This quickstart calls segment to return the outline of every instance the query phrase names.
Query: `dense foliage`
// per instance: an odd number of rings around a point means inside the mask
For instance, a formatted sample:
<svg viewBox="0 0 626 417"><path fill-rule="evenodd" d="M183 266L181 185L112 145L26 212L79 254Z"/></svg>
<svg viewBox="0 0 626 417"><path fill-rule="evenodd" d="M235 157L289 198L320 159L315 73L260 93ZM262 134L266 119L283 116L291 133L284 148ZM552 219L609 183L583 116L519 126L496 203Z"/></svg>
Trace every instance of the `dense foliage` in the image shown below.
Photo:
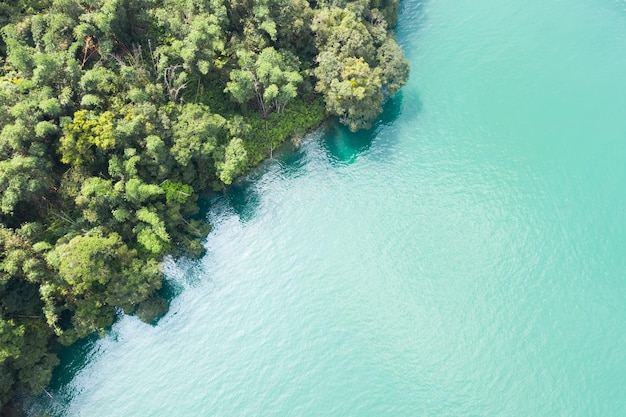
<svg viewBox="0 0 626 417"><path fill-rule="evenodd" d="M9 0L0 4L0 183L0 409L12 404L16 392L42 392L57 361L53 345L69 343L111 325L117 312L137 313L143 320L153 321L165 303L155 295L164 280L158 264L165 254L198 256L204 251L200 241L208 232L208 224L195 218L198 191L223 188L289 136L300 135L319 124L326 114L335 115L352 130L369 127L381 110L383 101L407 81L408 65L390 30L398 14L398 0Z"/></svg>

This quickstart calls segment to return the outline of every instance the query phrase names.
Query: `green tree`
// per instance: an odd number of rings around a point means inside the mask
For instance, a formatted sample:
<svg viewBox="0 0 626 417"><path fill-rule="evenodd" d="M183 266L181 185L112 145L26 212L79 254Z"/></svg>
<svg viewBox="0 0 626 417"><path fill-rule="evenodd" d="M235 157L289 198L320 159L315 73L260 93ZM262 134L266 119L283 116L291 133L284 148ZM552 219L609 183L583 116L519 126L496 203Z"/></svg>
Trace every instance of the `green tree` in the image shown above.
<svg viewBox="0 0 626 417"><path fill-rule="evenodd" d="M18 230L13 230L0 225L0 370L0 408L9 401L15 389L19 387L35 394L39 393L49 382L53 368L58 362L55 355L50 352L50 339L51 333L43 317L37 284L50 274L41 255L31 244L29 238L40 229L40 225L27 224ZM37 245L40 251L46 246Z"/></svg>
<svg viewBox="0 0 626 417"><path fill-rule="evenodd" d="M228 134L226 119L219 115L212 114L206 106L195 104L187 104L182 107L180 114L174 124L173 144L170 151L172 156L178 165L181 173L181 179L183 183L190 184L196 188L204 188L208 183L210 173L214 172L214 154L220 143L224 143Z"/></svg>
<svg viewBox="0 0 626 417"><path fill-rule="evenodd" d="M218 172L220 180L225 184L231 184L233 180L245 170L248 160L247 153L241 138L233 138L225 149L224 162L220 161L216 163L217 172Z"/></svg>
<svg viewBox="0 0 626 417"><path fill-rule="evenodd" d="M231 93L234 99L242 104L248 101L255 96L263 118L267 116L272 107L278 114L285 108L289 101L297 96L298 86L302 83L303 79L299 72L299 59L288 52L278 52L272 47L267 47L256 57L246 51L238 51L240 69L231 70L230 76L231 80L227 85L226 91Z"/></svg>
<svg viewBox="0 0 626 417"><path fill-rule="evenodd" d="M13 214L16 207L21 203L36 202L38 198L45 192L50 184L46 169L49 165L45 159L31 156L14 155L11 159L0 161L0 190L1 194L0 203L0 213L7 214Z"/></svg>
<svg viewBox="0 0 626 417"><path fill-rule="evenodd" d="M410 70L408 61L404 57L401 49L392 36L388 36L385 41L378 50L378 60L383 73L384 83L386 92L392 95L398 92L401 87L407 82Z"/></svg>
<svg viewBox="0 0 626 417"><path fill-rule="evenodd" d="M181 94L191 82L201 84L203 79L212 76L210 71L215 65L221 66L219 59L225 50L226 40L227 11L222 1L216 0L210 1L188 0L166 0L150 11L156 24L156 29L160 36L160 44L155 47L152 57L157 74L157 78L161 80L166 93L171 101L177 102Z"/></svg>
<svg viewBox="0 0 626 417"><path fill-rule="evenodd" d="M63 136L60 141L60 145L61 161L74 166L83 164L87 162L93 162L95 158L95 150L99 149L104 150L111 149L116 143L116 139L114 133L114 116L112 112L106 111L98 115L91 111L83 110L79 110L74 113L72 121L63 126Z"/></svg>
<svg viewBox="0 0 626 417"><path fill-rule="evenodd" d="M352 10L334 7L329 9L322 9L316 12L312 27L315 34L316 43L321 52L328 51L332 52L341 59L349 57L363 57L368 64L375 64L376 54L376 49L373 38L361 16Z"/></svg>
<svg viewBox="0 0 626 417"><path fill-rule="evenodd" d="M159 217L157 213L153 210L143 207L136 212L137 219L141 222L136 226L134 230L137 234L137 241L147 250L155 255L165 255L170 248L170 243L171 239L166 229L164 222Z"/></svg>
<svg viewBox="0 0 626 417"><path fill-rule="evenodd" d="M270 104L278 114L286 107L289 101L296 97L299 84L302 83L303 79L299 72L299 62L298 58L287 52L278 52L272 47L264 49L258 57L256 64L256 72L260 86L263 90L262 95L263 101Z"/></svg>
<svg viewBox="0 0 626 417"><path fill-rule="evenodd" d="M74 237L66 243L59 243L47 256L48 262L59 271L59 279L41 286L45 304L44 309L48 322L63 343L69 344L93 331L98 331L112 324L115 313L114 307L118 306L128 311L133 311L136 304L146 299L161 286L162 276L155 261L143 262L137 258L137 252L126 245L117 233L104 234L101 229L93 229L88 233ZM63 311L69 312L70 323L62 323ZM64 300L60 306L57 301L59 297Z"/></svg>
<svg viewBox="0 0 626 417"><path fill-rule="evenodd" d="M318 89L324 92L326 100L327 110L332 114L339 116L341 122L347 125L352 132L365 128L369 128L374 119L380 114L384 97L381 89L383 84L382 72L380 68L371 68L363 58L348 58L340 64L339 78L333 78L327 86L318 82Z"/></svg>
<svg viewBox="0 0 626 417"><path fill-rule="evenodd" d="M299 56L302 62L306 62L311 60L315 54L314 44L311 42L312 36L311 25L314 13L309 2L305 0L270 0L268 6L270 14L276 26L276 39L273 45L277 50L284 51L289 51Z"/></svg>

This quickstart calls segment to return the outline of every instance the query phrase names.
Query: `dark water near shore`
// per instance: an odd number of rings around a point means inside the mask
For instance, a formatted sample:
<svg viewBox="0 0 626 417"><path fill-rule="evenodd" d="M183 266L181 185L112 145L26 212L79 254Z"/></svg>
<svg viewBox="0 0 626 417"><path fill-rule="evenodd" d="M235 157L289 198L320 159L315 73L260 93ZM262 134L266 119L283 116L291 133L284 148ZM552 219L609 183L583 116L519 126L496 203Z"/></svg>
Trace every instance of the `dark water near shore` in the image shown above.
<svg viewBox="0 0 626 417"><path fill-rule="evenodd" d="M472 0L404 0L397 36L413 66L410 82L392 102L373 131L355 134L333 125L305 139L299 148L287 148L225 194L211 198L207 217L215 226L206 243L208 255L199 261L165 262L171 286L179 295L173 299L171 310L154 328L125 316L103 340L92 340L65 359L52 393L58 402L43 399L32 411L62 416L509 416L625 416L626 410L626 2L613 0Z"/></svg>

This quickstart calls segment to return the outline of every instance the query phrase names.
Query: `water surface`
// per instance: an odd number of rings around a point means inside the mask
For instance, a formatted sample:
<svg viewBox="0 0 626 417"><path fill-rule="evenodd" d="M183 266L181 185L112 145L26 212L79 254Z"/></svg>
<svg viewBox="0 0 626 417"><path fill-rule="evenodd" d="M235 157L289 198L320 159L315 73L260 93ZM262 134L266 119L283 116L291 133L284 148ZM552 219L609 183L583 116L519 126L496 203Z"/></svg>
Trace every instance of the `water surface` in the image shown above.
<svg viewBox="0 0 626 417"><path fill-rule="evenodd" d="M410 82L388 106L374 130L354 135L335 125L305 139L300 148L288 148L222 195L211 197L207 217L215 227L205 243L209 253L202 260L165 263L171 287L178 291L168 315L153 328L132 317L123 317L105 339L89 341L66 358L52 390L57 402L44 399L32 410L60 416L508 416L626 416L626 2L613 0L428 0L404 0L396 37L413 65Z"/></svg>

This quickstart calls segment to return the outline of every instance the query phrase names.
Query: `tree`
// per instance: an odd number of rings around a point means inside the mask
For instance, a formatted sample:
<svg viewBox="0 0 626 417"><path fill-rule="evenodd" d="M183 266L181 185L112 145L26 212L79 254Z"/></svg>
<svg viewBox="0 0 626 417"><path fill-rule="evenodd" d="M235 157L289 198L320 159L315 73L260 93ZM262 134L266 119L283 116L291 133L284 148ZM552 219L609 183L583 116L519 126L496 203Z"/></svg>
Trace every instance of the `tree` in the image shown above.
<svg viewBox="0 0 626 417"><path fill-rule="evenodd" d="M41 286L45 304L44 309L48 322L63 343L69 344L93 331L97 331L112 324L116 306L132 312L136 304L146 299L161 286L162 276L155 261L143 262L138 259L136 250L129 248L117 233L106 234L100 229L96 228L85 234L74 237L66 243L59 243L47 256L48 262L59 271L59 280ZM64 312L68 312L69 322L63 322ZM58 306L59 297L64 301Z"/></svg>
<svg viewBox="0 0 626 417"><path fill-rule="evenodd" d="M173 158L177 163L182 174L180 179L183 183L190 184L196 188L201 188L206 185L214 163L214 154L220 143L224 143L228 134L226 119L219 115L212 114L206 106L195 104L187 104L182 107L180 114L174 124L173 146L170 151Z"/></svg>
<svg viewBox="0 0 626 417"><path fill-rule="evenodd" d="M42 307L37 285L50 273L41 255L31 244L29 238L40 229L40 225L26 225L18 230L13 230L0 225L0 403L0 407L10 400L12 394L16 387L24 388L33 393L37 394L49 383L53 367L58 363L56 356L50 352L50 331L41 312ZM46 246L36 245L40 250Z"/></svg>
<svg viewBox="0 0 626 417"><path fill-rule="evenodd" d="M383 73L384 83L387 93L393 95L398 92L401 87L407 82L410 70L408 61L404 57L401 49L392 36L388 36L386 40L378 50L378 60Z"/></svg>
<svg viewBox="0 0 626 417"><path fill-rule="evenodd" d="M258 88L258 82L255 78L253 54L245 50L239 50L237 53L239 68L234 69L229 73L230 79L224 92L230 93L236 102L243 105L244 109L247 102L254 98ZM266 112L262 96L256 96L259 101L259 107L262 113Z"/></svg>
<svg viewBox="0 0 626 417"><path fill-rule="evenodd" d="M247 161L248 163L247 154L243 142L240 138L232 138L225 150L224 162L220 161L216 163L217 172L219 173L219 177L222 182L227 185L231 184L234 178L242 173L246 167Z"/></svg>
<svg viewBox="0 0 626 417"><path fill-rule="evenodd" d="M348 58L339 63L339 77L331 80L327 87L320 81L317 88L325 94L327 109L330 113L339 116L341 122L347 125L353 131L370 127L374 119L380 114L384 97L381 89L383 81L381 68L372 69L363 58Z"/></svg>
<svg viewBox="0 0 626 417"><path fill-rule="evenodd" d="M151 13L156 23L155 28L160 35L160 43L154 51L153 58L158 78L162 81L170 100L175 102L190 82L198 82L209 75L214 63L224 51L226 43L225 39L227 19L226 9L222 1L176 0L166 0L159 6L152 9Z"/></svg>
<svg viewBox="0 0 626 417"><path fill-rule="evenodd" d="M136 313L149 322L163 312L165 301L155 294L163 279L158 264L166 254L201 257L210 225L198 215L198 193L227 186L281 142L318 126L327 111L354 130L368 127L380 111L382 101L407 81L408 65L388 28L394 26L398 0L0 0L0 271L0 409L2 416L15 391L36 393L46 385L56 360L52 345L68 343L109 326L118 312Z"/></svg>
<svg viewBox="0 0 626 417"><path fill-rule="evenodd" d="M75 166L83 164L87 162L93 162L95 158L95 150L99 149L104 150L111 149L116 143L116 139L114 133L114 116L112 112L106 111L98 115L92 111L82 110L75 111L72 121L63 126L63 136L60 141L61 162Z"/></svg>
<svg viewBox="0 0 626 417"><path fill-rule="evenodd" d="M0 5L0 28L13 21L19 20L24 14L35 14L48 7L52 1L48 0L4 0ZM0 56L3 56L5 52L5 45L1 36L0 38Z"/></svg>
<svg viewBox="0 0 626 417"><path fill-rule="evenodd" d="M76 209L81 210L81 217L75 219L72 223L76 224L81 223L81 227L90 227L82 224L98 225L110 221L109 216L119 205L123 198L124 184L120 183L121 187L116 187L112 180L99 177L82 177L79 191L75 197L75 201Z"/></svg>
<svg viewBox="0 0 626 417"><path fill-rule="evenodd" d="M157 213L153 210L143 207L136 212L137 219L141 222L133 230L137 235L137 241L147 250L155 255L165 255L169 249L171 240L164 223L159 217Z"/></svg>
<svg viewBox="0 0 626 417"><path fill-rule="evenodd" d="M275 23L277 32L275 46L279 50L288 50L302 58L302 62L308 61L313 58L315 52L314 45L311 41L312 35L311 25L313 17L313 11L309 2L305 0L271 0L269 4L270 15Z"/></svg>
<svg viewBox="0 0 626 417"><path fill-rule="evenodd" d="M17 204L36 201L41 194L46 191L49 184L49 180L46 170L48 166L48 162L37 157L17 155L7 160L0 161L0 190L1 194L0 203L0 213L7 214L13 214Z"/></svg>
<svg viewBox="0 0 626 417"><path fill-rule="evenodd" d="M116 86L117 78L116 74L111 70L104 67L98 67L84 72L80 81L80 86L84 93L81 103L82 107L99 107L99 105L105 102L117 90Z"/></svg>
<svg viewBox="0 0 626 417"><path fill-rule="evenodd" d="M358 14L353 10L334 7L329 9L321 9L315 15L312 27L315 34L316 43L320 51L329 51L334 53L340 59L344 59L348 57L362 57L369 64L375 63L376 55L376 48L372 37L366 25Z"/></svg>
<svg viewBox="0 0 626 417"><path fill-rule="evenodd" d="M284 109L290 100L296 97L299 84L302 83L303 79L299 72L299 62L298 58L287 52L278 52L272 47L263 49L256 62L256 72L260 86L263 90L262 96L264 101L271 104L271 105L279 115Z"/></svg>
<svg viewBox="0 0 626 417"><path fill-rule="evenodd" d="M370 0L370 4L372 9L380 10L385 20L390 28L392 28L396 26L400 5L399 0Z"/></svg>
<svg viewBox="0 0 626 417"><path fill-rule="evenodd" d="M230 74L231 81L227 85L226 91L231 93L234 99L241 104L248 101L255 96L262 116L266 118L271 107L279 114L284 109L290 100L296 97L298 88L304 79L299 72L299 60L293 55L287 52L278 52L272 47L267 47L256 57L246 51L241 50L238 52L240 69L232 70Z"/></svg>

